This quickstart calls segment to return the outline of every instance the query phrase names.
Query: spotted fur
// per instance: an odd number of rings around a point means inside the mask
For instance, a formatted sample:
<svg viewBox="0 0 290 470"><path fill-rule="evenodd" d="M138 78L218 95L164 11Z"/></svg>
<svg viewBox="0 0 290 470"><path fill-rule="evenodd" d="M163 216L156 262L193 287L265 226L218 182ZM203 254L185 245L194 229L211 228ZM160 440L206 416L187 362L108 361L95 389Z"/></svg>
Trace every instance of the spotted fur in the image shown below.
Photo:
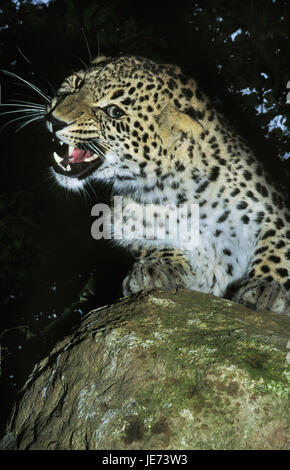
<svg viewBox="0 0 290 470"><path fill-rule="evenodd" d="M191 250L183 249L178 239L166 241L143 239L119 240L137 256L134 266L123 282L124 295L144 289L184 287L225 297L234 290L233 300L254 308L290 315L290 217L282 192L274 186L250 148L212 104L192 79L185 76L177 66L159 65L147 59L125 56L118 58L100 58L92 62L90 68L67 78L50 104L47 111L54 121L62 123L62 127L53 129L60 140L76 147L95 138L105 151L103 164L87 177L75 178L54 173L60 185L73 189L82 188L86 182L100 180L112 183L112 193L123 196L124 205L130 204L130 209L122 223L132 230L143 228L144 220L138 213L140 207L151 203L151 222L161 223L164 207L169 204L177 207L185 203L198 203L200 210L200 239L198 247ZM122 112L121 116L111 117L108 113L109 106L116 106Z"/></svg>

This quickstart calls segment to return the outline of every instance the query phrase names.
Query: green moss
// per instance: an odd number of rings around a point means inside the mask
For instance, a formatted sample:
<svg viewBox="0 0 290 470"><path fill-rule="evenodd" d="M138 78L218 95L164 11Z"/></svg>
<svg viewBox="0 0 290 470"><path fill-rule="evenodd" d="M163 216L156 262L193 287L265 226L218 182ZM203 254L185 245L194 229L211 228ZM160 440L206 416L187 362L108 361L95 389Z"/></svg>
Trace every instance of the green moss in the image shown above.
<svg viewBox="0 0 290 470"><path fill-rule="evenodd" d="M175 292L155 292L148 295L142 294L123 300L118 304L99 311L86 317L75 339L70 339L70 348L63 352L68 340L54 349L54 357L61 357L58 368L70 385L65 388L65 393L71 393L70 398L65 398L70 405L62 408L63 418L58 430L58 441L63 448L69 447L70 438L63 440L63 422L71 426L75 448L89 448L136 449L216 449L275 448L287 448L286 424L289 414L287 407L290 380L286 359L287 328L289 320L269 314L260 314L223 300L189 291ZM47 397L55 410L58 390L62 404L64 388L56 375L56 381ZM23 416L30 416L31 407L28 401L26 414L19 414L20 422ZM39 386L41 391L51 373L47 368L47 375ZM59 422L57 416L51 431L54 436ZM37 403L39 392L36 386L32 402ZM48 424L51 420L47 404L40 412L48 413ZM25 401L19 405L22 411L25 406ZM70 416L78 412L76 420ZM39 438L43 440L43 432L39 432ZM75 408L76 398L80 409Z"/></svg>

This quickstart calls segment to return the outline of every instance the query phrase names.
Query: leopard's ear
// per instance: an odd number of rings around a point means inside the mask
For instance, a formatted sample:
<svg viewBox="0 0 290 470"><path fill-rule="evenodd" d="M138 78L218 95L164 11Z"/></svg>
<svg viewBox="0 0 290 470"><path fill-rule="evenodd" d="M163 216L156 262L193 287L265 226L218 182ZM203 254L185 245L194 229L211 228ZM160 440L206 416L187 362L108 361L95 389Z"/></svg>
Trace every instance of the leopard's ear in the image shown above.
<svg viewBox="0 0 290 470"><path fill-rule="evenodd" d="M168 144L178 143L179 139L181 141L186 134L191 135L197 141L203 131L203 127L200 122L196 119L190 116L185 112L179 110L171 104L167 104L163 109L159 115L156 120L159 125L160 134L164 142Z"/></svg>
<svg viewBox="0 0 290 470"><path fill-rule="evenodd" d="M102 62L105 62L111 59L110 57L102 56L99 56L95 57L95 58L91 60L91 64L95 65Z"/></svg>

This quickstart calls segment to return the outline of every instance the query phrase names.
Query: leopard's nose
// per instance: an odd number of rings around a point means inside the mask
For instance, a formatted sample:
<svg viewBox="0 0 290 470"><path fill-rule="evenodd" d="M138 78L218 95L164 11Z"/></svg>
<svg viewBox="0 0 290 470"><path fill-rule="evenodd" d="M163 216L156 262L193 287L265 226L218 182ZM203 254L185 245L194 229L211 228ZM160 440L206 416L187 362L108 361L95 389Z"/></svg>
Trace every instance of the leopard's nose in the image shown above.
<svg viewBox="0 0 290 470"><path fill-rule="evenodd" d="M55 133L60 130L67 126L67 123L54 117L52 113L51 112L46 115L46 119L52 126L52 132Z"/></svg>

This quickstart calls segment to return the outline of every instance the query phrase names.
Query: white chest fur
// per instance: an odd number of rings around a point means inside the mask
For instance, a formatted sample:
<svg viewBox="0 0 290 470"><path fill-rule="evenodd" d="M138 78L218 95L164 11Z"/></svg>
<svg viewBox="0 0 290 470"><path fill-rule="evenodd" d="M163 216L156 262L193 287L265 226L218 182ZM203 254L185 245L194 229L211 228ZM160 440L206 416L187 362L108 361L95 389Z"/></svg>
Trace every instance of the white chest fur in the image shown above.
<svg viewBox="0 0 290 470"><path fill-rule="evenodd" d="M191 265L194 272L191 288L216 295L223 295L229 285L245 276L257 239L255 225L242 223L240 213L230 209L213 209L209 203L199 208L198 241L189 246L185 244L184 232L176 231L176 217L169 216L174 212L174 205L170 214L170 206L149 204L145 205L136 202L129 197L120 198L119 204L115 205L113 217L113 237L119 245L126 246L133 250L139 248L161 248L165 247L177 249L184 252ZM192 217L192 212L188 211L187 226L192 228L192 221L197 222ZM188 230L187 234L193 233L196 237L196 225L193 231ZM161 229L156 233L156 227ZM226 220L222 219L226 213Z"/></svg>

